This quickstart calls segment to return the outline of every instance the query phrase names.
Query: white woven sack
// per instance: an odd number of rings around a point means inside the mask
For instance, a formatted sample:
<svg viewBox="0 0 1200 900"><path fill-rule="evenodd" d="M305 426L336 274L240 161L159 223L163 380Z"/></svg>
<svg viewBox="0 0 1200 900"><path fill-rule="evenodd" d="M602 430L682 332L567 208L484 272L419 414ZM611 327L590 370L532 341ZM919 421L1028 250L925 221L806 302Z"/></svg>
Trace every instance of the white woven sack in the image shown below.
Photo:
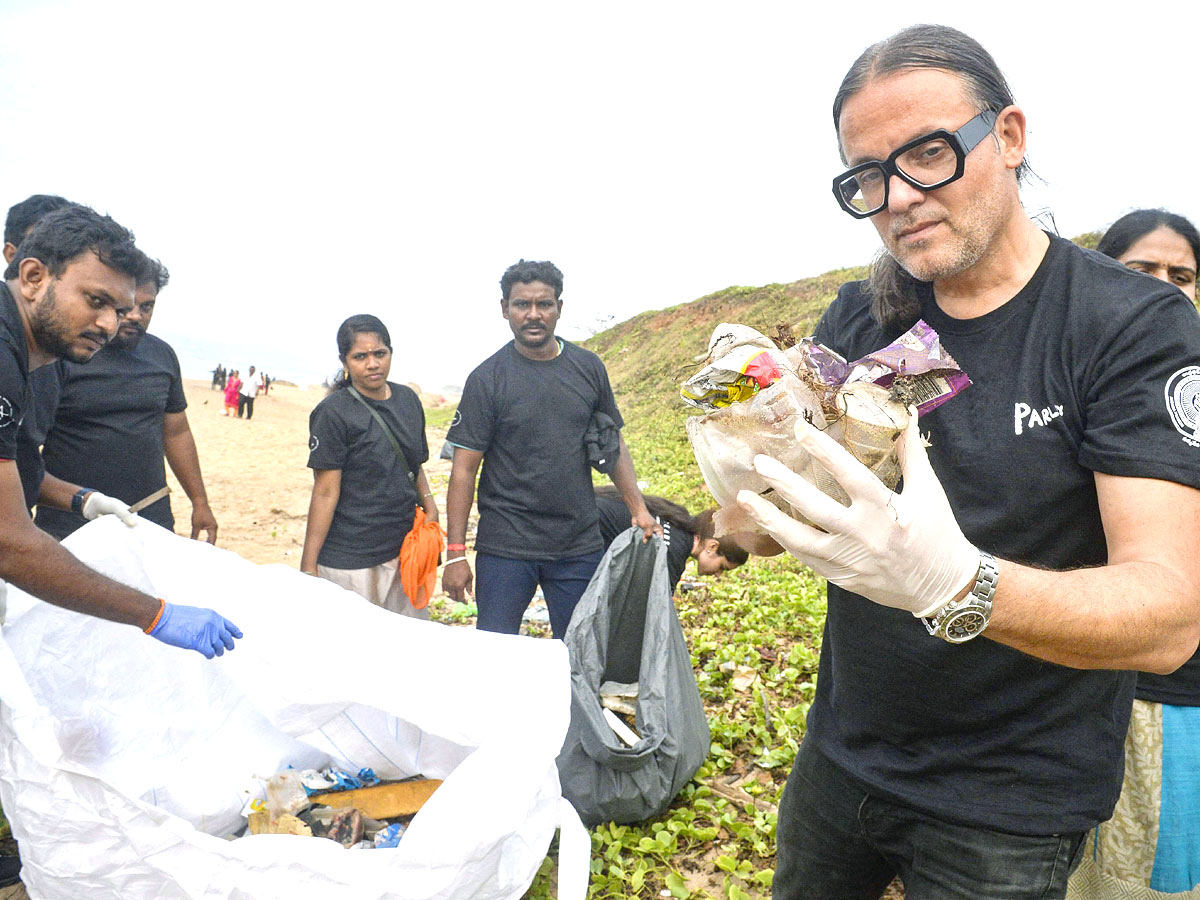
<svg viewBox="0 0 1200 900"><path fill-rule="evenodd" d="M569 666L562 642L503 636L427 623L391 614L325 581L279 566L256 566L227 551L178 537L146 521L131 529L108 515L77 531L64 543L81 559L113 577L176 603L214 607L246 633L234 652L214 660L164 645L133 628L93 619L38 602L10 585L8 621L0 641L0 797L21 846L24 883L34 900L211 898L312 900L498 900L523 896L561 823L559 897L583 898L587 888L590 842L572 807L561 797L555 761L569 720ZM384 779L421 775L445 779L394 850L349 850L323 839L265 834L228 841L255 776L327 762L353 769L370 765Z"/></svg>

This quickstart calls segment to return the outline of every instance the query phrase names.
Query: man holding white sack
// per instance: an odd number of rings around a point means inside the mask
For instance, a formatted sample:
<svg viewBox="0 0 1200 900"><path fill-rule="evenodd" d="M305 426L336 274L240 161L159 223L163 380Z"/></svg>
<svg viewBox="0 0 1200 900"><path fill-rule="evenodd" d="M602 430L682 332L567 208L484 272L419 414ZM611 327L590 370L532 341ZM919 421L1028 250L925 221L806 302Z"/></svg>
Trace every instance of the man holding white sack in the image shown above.
<svg viewBox="0 0 1200 900"><path fill-rule="evenodd" d="M32 477L17 461L17 431L30 404L29 377L32 370L61 358L85 363L115 334L121 317L133 306L135 283L146 267L147 259L134 245L132 234L111 219L85 207L73 205L46 215L22 240L0 286L0 580L13 583L42 600L83 613L142 628L148 634L170 645L197 651L210 658L234 647L234 639L243 636L236 626L211 610L170 604L102 576L79 561L33 524L25 505L22 481ZM73 503L86 518L126 508L117 501L85 488L76 495Z"/></svg>
<svg viewBox="0 0 1200 900"><path fill-rule="evenodd" d="M757 457L756 470L818 529L798 522L749 491L738 502L779 544L829 580L828 616L809 727L780 804L774 898L875 899L898 873L910 898L1062 898L1087 830L1110 816L1121 786L1123 748L1136 670L1171 672L1194 654L1200 634L1200 577L1191 561L1200 540L1200 319L1178 289L1128 271L1036 227L1021 207L1017 181L1025 169L1026 121L993 59L974 40L948 27L917 25L867 49L846 75L834 104L834 119L846 171L834 181L834 194L847 214L872 220L885 246L869 281L844 285L817 328L815 338L851 360L883 346L923 318L973 382L959 397L920 418L932 444L926 452L914 414L898 445L904 485L894 494L827 436L802 423L796 438L841 484L852 500L843 507L771 458Z"/></svg>

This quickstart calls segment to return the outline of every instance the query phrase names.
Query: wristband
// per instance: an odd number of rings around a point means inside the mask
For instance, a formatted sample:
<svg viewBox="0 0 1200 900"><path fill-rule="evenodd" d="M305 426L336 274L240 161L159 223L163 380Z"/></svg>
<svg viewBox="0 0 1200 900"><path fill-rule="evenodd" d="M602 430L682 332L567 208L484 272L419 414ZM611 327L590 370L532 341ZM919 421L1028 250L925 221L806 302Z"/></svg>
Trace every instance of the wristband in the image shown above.
<svg viewBox="0 0 1200 900"><path fill-rule="evenodd" d="M447 551L452 552L465 552L467 548L465 543L449 543L446 547Z"/></svg>
<svg viewBox="0 0 1200 900"><path fill-rule="evenodd" d="M462 557L459 557L447 560L444 565L447 566L453 563L460 561L468 561L466 556Z"/></svg>
<svg viewBox="0 0 1200 900"><path fill-rule="evenodd" d="M94 489L88 488L82 488L74 494L71 501L71 511L76 514L82 516L83 514L83 504L87 495L94 492Z"/></svg>
<svg viewBox="0 0 1200 900"><path fill-rule="evenodd" d="M155 628L158 624L165 610L165 600L162 598L158 598L160 603L160 609L149 626L144 629L144 633L148 635L152 633Z"/></svg>

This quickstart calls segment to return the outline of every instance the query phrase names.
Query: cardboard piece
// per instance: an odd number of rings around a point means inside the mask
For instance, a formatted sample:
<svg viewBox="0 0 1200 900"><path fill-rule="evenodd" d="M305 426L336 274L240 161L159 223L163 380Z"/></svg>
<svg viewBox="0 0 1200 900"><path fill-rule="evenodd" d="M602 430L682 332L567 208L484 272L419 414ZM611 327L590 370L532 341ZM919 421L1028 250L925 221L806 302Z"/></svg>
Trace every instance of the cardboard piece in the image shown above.
<svg viewBox="0 0 1200 900"><path fill-rule="evenodd" d="M420 780L383 784L353 790L314 795L310 798L313 803L337 808L352 807L375 819L388 819L415 815L443 781L437 779Z"/></svg>

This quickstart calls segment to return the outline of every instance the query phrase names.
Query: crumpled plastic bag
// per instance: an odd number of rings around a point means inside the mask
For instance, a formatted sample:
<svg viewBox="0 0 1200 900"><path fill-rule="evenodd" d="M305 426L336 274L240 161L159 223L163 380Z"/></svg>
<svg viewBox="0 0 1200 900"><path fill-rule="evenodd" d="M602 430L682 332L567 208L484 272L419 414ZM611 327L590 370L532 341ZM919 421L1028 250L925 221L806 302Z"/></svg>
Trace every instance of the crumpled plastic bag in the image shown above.
<svg viewBox="0 0 1200 900"><path fill-rule="evenodd" d="M923 320L894 343L851 364L809 337L784 351L775 348L771 339L744 325L721 323L711 335L708 363L681 387L681 396L689 404L710 412L687 420L686 429L704 480L721 508L715 518L718 534L762 530L735 506L739 490L752 490L800 521L808 521L777 494L753 468L753 459L758 453L775 458L833 498L848 506L849 498L836 480L801 447L795 438L795 427L802 420L828 433L893 490L901 475L894 443L907 425L910 403L922 414L954 396L971 383Z"/></svg>

